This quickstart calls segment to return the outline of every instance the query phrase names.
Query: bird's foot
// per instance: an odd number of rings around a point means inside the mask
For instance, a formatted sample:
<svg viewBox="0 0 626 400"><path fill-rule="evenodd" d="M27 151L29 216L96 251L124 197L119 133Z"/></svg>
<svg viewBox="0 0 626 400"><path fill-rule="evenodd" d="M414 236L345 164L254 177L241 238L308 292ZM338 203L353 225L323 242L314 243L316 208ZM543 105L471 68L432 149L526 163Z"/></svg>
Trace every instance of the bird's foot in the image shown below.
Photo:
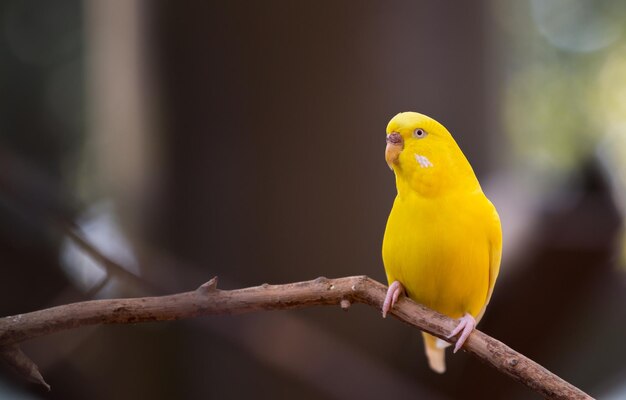
<svg viewBox="0 0 626 400"><path fill-rule="evenodd" d="M469 336L475 328L476 324L476 321L472 315L466 313L463 317L459 319L459 323L456 327L447 337L448 339L452 338L460 333L460 335L457 341L453 352L456 353L463 345Z"/></svg>
<svg viewBox="0 0 626 400"><path fill-rule="evenodd" d="M399 281L395 281L389 286L383 305L382 310L382 314L383 318L386 318L387 313L392 309L397 302L400 295L405 292L403 285Z"/></svg>

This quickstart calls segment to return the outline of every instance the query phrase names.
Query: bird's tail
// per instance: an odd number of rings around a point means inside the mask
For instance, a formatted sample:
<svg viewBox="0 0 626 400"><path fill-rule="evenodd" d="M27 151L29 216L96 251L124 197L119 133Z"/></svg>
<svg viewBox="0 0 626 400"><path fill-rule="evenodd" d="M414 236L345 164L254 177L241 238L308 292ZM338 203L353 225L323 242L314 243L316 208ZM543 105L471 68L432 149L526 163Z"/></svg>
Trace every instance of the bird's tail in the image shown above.
<svg viewBox="0 0 626 400"><path fill-rule="evenodd" d="M428 359L429 365L432 370L436 372L441 374L445 372L446 368L445 361L445 350L449 345L448 343L429 334L422 332L425 346L425 352Z"/></svg>

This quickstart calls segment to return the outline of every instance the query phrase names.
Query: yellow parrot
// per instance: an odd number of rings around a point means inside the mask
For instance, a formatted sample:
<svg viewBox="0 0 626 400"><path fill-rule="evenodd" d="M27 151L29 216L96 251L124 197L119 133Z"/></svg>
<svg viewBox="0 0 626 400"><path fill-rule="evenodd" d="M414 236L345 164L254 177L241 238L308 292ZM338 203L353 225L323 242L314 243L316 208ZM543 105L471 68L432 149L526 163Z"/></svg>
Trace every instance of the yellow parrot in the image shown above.
<svg viewBox="0 0 626 400"><path fill-rule="evenodd" d="M392 118L387 127L386 161L395 174L397 193L387 224L383 241L382 255L389 287L382 311L384 318L403 293L415 301L459 321L449 338L459 335L454 352L460 349L483 315L491 296L500 267L502 240L500 221L496 209L484 194L470 164L447 129L432 118L415 112L402 112ZM450 344L423 332L426 353L431 369L439 373L445 372L445 348Z"/></svg>

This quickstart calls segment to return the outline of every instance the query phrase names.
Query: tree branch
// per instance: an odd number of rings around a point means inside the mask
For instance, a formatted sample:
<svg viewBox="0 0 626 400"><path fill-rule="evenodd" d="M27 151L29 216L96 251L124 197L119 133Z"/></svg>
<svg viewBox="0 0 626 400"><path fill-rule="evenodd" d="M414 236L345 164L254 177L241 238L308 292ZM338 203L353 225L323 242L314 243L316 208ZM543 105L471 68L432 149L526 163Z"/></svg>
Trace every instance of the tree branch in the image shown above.
<svg viewBox="0 0 626 400"><path fill-rule="evenodd" d="M264 285L235 290L217 290L217 278L212 279L194 291L166 296L88 301L59 306L29 313L0 318L0 354L13 354L21 342L44 335L88 325L136 323L140 322L176 320L210 315L235 314L268 310L303 308L316 305L338 305L347 310L351 303L362 303L380 309L387 289L384 285L365 276L354 276L335 279L319 278L309 281L278 285ZM550 372L533 361L486 334L477 330L472 333L464 346L464 350L549 399L592 399L587 394ZM455 321L403 297L391 312L393 316L406 323L443 339L455 327Z"/></svg>

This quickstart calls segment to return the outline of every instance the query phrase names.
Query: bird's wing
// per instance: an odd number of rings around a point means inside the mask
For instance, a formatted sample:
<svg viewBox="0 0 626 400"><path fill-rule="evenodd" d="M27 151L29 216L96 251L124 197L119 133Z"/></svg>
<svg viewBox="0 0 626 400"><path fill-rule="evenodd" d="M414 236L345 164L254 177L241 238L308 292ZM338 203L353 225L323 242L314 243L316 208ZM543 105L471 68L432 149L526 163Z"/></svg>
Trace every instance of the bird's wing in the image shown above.
<svg viewBox="0 0 626 400"><path fill-rule="evenodd" d="M485 303L476 319L477 323L478 323L484 314L493 292L496 280L499 273L501 260L502 248L502 236L500 220L496 210L490 202L491 208L491 218L489 221L488 233L489 239L489 250L490 254L489 263L490 261L489 270L489 280L488 291Z"/></svg>

